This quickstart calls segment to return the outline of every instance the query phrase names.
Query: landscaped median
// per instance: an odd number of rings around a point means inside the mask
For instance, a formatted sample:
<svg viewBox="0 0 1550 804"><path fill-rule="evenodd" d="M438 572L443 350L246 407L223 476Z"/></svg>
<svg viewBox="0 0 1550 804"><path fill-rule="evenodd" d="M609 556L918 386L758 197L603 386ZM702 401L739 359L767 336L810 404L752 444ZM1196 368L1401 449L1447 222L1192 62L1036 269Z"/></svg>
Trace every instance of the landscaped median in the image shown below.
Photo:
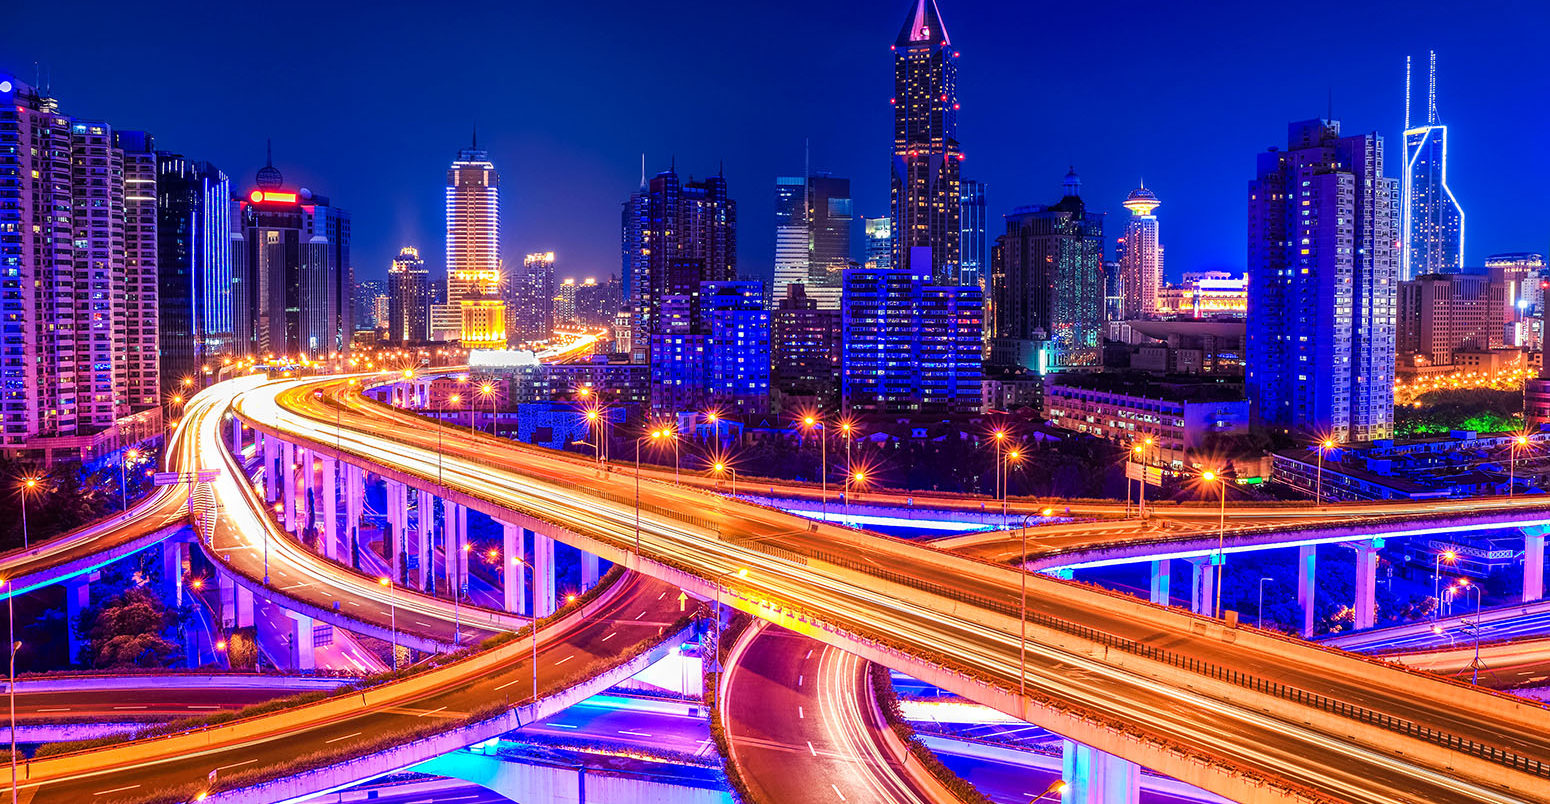
<svg viewBox="0 0 1550 804"><path fill-rule="evenodd" d="M475 647L323 696L307 694L196 720L180 721L147 730L133 737L50 746L50 756L26 763L21 773L23 787L41 787L37 801L63 800L53 791L88 776L105 782L133 783L137 777L155 781L113 801L187 801L199 795L249 787L264 781L329 766L496 719L519 708L495 695L483 706L464 706L455 718L437 718L396 731L376 730L359 740L340 741L306 754L299 746L294 758L244 767L240 772L214 775L213 783L201 773L188 772L187 759L207 755L212 769L225 761L211 752L285 738L289 734L425 702L504 674L523 680L532 647L526 628L523 633L502 635ZM616 568L590 593L539 624L541 649L549 651L590 620L628 620L618 608L643 598L657 598L657 583L640 577L624 578ZM586 681L640 660L667 636L681 631L687 617L631 639L609 643L614 652L577 663L563 676L543 679L550 694L537 703L552 700L563 691L587 686ZM155 778L158 773L175 775L178 779ZM676 605L663 611L677 618Z"/></svg>

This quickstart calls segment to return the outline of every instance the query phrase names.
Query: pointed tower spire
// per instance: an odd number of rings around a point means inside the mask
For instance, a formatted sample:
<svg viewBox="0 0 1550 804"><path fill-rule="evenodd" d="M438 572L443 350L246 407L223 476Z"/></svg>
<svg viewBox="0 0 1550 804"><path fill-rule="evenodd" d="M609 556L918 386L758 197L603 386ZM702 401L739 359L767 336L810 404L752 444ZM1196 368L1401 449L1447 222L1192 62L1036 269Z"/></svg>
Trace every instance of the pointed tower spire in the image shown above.
<svg viewBox="0 0 1550 804"><path fill-rule="evenodd" d="M1408 131L1411 126L1411 88L1412 84L1411 75L1411 57L1407 55L1405 62L1404 122L1404 131Z"/></svg>
<svg viewBox="0 0 1550 804"><path fill-rule="evenodd" d="M647 189L646 168L646 155L643 151L641 155L640 186L640 190L644 191Z"/></svg>
<svg viewBox="0 0 1550 804"><path fill-rule="evenodd" d="M1438 123L1436 104L1436 55L1434 50L1429 52L1429 82L1428 89L1427 122L1430 126Z"/></svg>
<svg viewBox="0 0 1550 804"><path fill-rule="evenodd" d="M896 47L905 47L915 44L950 44L950 39L943 23L935 0L912 0L910 9L896 42Z"/></svg>

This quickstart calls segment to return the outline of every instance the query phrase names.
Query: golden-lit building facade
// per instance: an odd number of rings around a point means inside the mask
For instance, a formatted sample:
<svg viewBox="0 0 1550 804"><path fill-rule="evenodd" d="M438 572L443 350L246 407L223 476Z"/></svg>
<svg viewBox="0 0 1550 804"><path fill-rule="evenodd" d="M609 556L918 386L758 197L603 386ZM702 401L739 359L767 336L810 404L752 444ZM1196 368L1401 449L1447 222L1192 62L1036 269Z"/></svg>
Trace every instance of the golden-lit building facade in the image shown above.
<svg viewBox="0 0 1550 804"><path fill-rule="evenodd" d="M476 136L470 148L462 149L447 172L446 193L446 259L448 270L446 306L458 308L461 322L460 339L465 347L502 348L506 345L506 321L500 251L499 174L485 151L478 149ZM489 320L492 315L498 320L493 325Z"/></svg>

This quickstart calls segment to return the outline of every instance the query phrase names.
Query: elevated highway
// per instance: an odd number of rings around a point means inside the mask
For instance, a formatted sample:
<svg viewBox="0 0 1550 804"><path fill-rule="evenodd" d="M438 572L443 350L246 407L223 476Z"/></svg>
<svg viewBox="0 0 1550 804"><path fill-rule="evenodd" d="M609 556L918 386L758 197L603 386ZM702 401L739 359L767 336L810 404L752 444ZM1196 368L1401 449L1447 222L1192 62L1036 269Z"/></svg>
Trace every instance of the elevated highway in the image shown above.
<svg viewBox="0 0 1550 804"><path fill-rule="evenodd" d="M738 608L887 664L1119 756L1236 800L1436 801L1464 796L1485 801L1538 801L1550 776L1543 709L1375 662L1147 605L1119 596L842 528L833 528L654 481L641 483L638 537L633 483L589 464L490 438L443 431L441 438L419 418L363 401L338 379L271 384L239 399L238 414L260 430L422 485L503 519L522 518L596 555L670 581L707 598L718 593ZM1020 641L1019 589L1027 581L1027 642ZM747 568L747 578L726 577Z"/></svg>

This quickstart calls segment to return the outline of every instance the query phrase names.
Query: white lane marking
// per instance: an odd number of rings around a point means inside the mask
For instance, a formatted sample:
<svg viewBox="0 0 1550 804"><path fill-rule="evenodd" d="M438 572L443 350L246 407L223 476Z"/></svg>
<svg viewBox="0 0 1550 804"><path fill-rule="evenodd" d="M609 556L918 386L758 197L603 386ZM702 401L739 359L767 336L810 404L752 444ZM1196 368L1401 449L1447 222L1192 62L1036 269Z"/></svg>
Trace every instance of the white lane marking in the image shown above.
<svg viewBox="0 0 1550 804"><path fill-rule="evenodd" d="M646 612L643 610L633 619L638 620L639 620L643 617Z"/></svg>
<svg viewBox="0 0 1550 804"><path fill-rule="evenodd" d="M615 636L617 632L611 632L600 641L605 642L607 641Z"/></svg>
<svg viewBox="0 0 1550 804"><path fill-rule="evenodd" d="M58 707L56 708L41 708L35 711L42 712L60 712L71 711L71 707Z"/></svg>
<svg viewBox="0 0 1550 804"><path fill-rule="evenodd" d="M815 757L817 756L816 751L813 746L810 740L805 742L812 756Z"/></svg>
<svg viewBox="0 0 1550 804"><path fill-rule="evenodd" d="M574 658L574 653L556 662L556 666L557 666L566 662L573 658Z"/></svg>
<svg viewBox="0 0 1550 804"><path fill-rule="evenodd" d="M115 710L140 710L148 708L144 705L136 705L134 706L117 706L111 707Z"/></svg>
<svg viewBox="0 0 1550 804"><path fill-rule="evenodd" d="M100 796L139 788L143 785L137 784L128 786L116 788L110 790L100 791L93 793L94 796Z"/></svg>
<svg viewBox="0 0 1550 804"><path fill-rule="evenodd" d="M232 768L239 767L258 762L258 759L255 758L236 763L220 766L214 769L218 771Z"/></svg>
<svg viewBox="0 0 1550 804"><path fill-rule="evenodd" d="M554 728L573 729L578 729L579 726L571 724L556 723L548 725Z"/></svg>
<svg viewBox="0 0 1550 804"><path fill-rule="evenodd" d="M443 706L433 710L422 711L417 717L423 717L437 713L445 710L448 706Z"/></svg>
<svg viewBox="0 0 1550 804"><path fill-rule="evenodd" d="M831 783L831 788L839 798L843 802L847 800L845 796L840 792L836 784Z"/></svg>
<svg viewBox="0 0 1550 804"><path fill-rule="evenodd" d="M497 691L502 690L518 683L523 679L518 679L498 686L494 689Z"/></svg>
<svg viewBox="0 0 1550 804"><path fill-rule="evenodd" d="M799 719L805 719L805 716L803 708L800 704L798 710Z"/></svg>
<svg viewBox="0 0 1550 804"><path fill-rule="evenodd" d="M798 687L802 686L805 676L804 674L800 674L797 683Z"/></svg>
<svg viewBox="0 0 1550 804"><path fill-rule="evenodd" d="M618 733L621 734L640 737L651 737L651 734L637 731L625 730L619 730Z"/></svg>
<svg viewBox="0 0 1550 804"><path fill-rule="evenodd" d="M356 732L354 733L335 738L325 741L326 744L330 744L336 742L360 736L363 732Z"/></svg>
<svg viewBox="0 0 1550 804"><path fill-rule="evenodd" d="M809 659L811 658L813 651L812 649L809 649L804 657L804 660Z"/></svg>

